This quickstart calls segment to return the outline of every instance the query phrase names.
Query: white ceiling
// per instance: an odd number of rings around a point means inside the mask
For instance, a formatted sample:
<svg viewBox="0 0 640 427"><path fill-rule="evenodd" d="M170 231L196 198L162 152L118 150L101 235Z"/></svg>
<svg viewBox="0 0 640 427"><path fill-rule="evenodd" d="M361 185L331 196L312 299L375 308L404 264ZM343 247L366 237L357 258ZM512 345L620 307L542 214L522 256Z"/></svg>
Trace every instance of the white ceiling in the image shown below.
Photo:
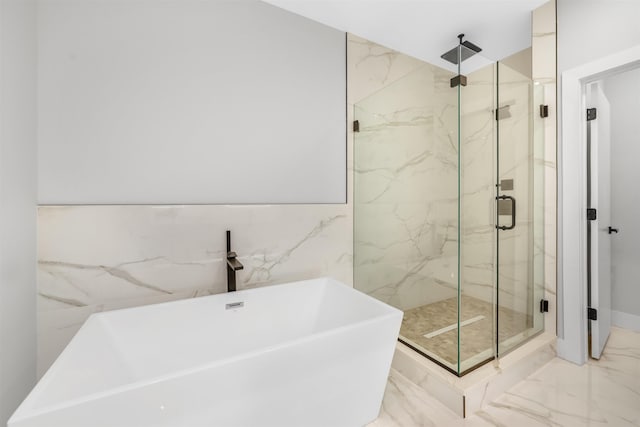
<svg viewBox="0 0 640 427"><path fill-rule="evenodd" d="M543 4L548 0L263 0L269 3L343 31L352 33L369 40L443 67L450 65L439 56L458 44L458 33L465 33L466 39L483 48L481 54L487 61L475 57L464 63L472 68L504 58L531 45L531 11Z"/></svg>

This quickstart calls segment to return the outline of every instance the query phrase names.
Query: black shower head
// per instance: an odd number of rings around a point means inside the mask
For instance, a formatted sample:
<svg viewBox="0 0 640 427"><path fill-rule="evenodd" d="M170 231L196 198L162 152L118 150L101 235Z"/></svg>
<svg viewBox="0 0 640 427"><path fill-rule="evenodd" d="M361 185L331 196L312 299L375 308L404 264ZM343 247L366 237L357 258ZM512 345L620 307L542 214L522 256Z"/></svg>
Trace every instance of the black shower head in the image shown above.
<svg viewBox="0 0 640 427"><path fill-rule="evenodd" d="M464 34L460 34L458 37L460 41L459 45L448 51L440 57L451 63L457 66L460 57L460 62L464 61L479 52L483 50L476 45L468 41L463 41Z"/></svg>

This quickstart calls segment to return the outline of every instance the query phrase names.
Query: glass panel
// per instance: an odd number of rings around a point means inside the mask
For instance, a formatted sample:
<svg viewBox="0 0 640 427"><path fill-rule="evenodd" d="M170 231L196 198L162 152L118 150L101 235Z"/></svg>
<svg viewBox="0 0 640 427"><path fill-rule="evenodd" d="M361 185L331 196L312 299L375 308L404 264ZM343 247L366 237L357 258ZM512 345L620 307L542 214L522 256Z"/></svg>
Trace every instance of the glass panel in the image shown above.
<svg viewBox="0 0 640 427"><path fill-rule="evenodd" d="M539 113L540 106L545 104L544 85L539 82L533 82L533 109L532 113L533 119L533 186L532 190L533 204L533 239L533 313L533 334L544 330L544 314L538 308L537 304L545 298L544 292L545 268L545 155L545 120Z"/></svg>
<svg viewBox="0 0 640 427"><path fill-rule="evenodd" d="M457 238L458 109L456 88L450 88L450 80L455 73L427 64L356 104L354 114L359 123L359 130L354 139L354 280L356 288L404 311L404 317L401 329L401 340L454 372L458 373L457 330L458 255Z"/></svg>
<svg viewBox="0 0 640 427"><path fill-rule="evenodd" d="M461 222L460 341L460 371L464 372L483 362L495 358L495 295L494 272L495 234L494 210L495 202L495 104L495 64L486 60L489 64L467 74L467 85L461 89L460 109L461 167L460 181L461 185ZM474 58L477 62L482 58ZM463 71L466 66L463 62Z"/></svg>
<svg viewBox="0 0 640 427"><path fill-rule="evenodd" d="M536 290L537 284L542 285L540 252L542 248L543 231L540 225L542 208L542 187L539 182L541 172L534 161L536 155L541 156L539 142L533 139L533 86L531 78L526 74L528 68L519 64L530 64L530 48L498 63L498 165L499 195L510 198L498 201L498 223L503 226L511 226L513 202L515 198L516 223L514 228L498 231L497 296L498 352L500 356L542 329L542 316L539 310L540 289Z"/></svg>

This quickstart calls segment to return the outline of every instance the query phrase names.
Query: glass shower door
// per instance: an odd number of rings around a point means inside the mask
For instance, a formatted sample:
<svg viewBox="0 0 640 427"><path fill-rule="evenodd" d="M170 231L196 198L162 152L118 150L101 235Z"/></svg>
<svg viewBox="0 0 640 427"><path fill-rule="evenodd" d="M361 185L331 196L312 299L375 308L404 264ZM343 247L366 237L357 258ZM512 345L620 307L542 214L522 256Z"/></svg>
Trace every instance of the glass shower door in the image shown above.
<svg viewBox="0 0 640 427"><path fill-rule="evenodd" d="M354 135L354 281L356 288L404 311L400 340L453 372L458 373L458 180L458 121L457 90L449 85L454 73L429 64L425 64L354 105L354 115L358 130Z"/></svg>
<svg viewBox="0 0 640 427"><path fill-rule="evenodd" d="M495 315L495 233L494 207L495 187L495 121L494 116L496 93L496 64L486 60L489 65L465 72L468 63L462 62L462 73L467 77L466 86L460 87L460 138L461 142L460 193L460 256L461 264L460 299L460 372L464 373L495 357L496 320Z"/></svg>
<svg viewBox="0 0 640 427"><path fill-rule="evenodd" d="M496 216L497 220L496 279L497 352L499 356L522 343L529 337L541 331L543 327L543 314L540 309L540 302L543 298L543 231L543 143L540 139L541 133L532 131L538 120L534 114L534 87L531 77L527 75L527 68L518 64L527 63L526 57L531 51L524 51L498 63L498 102L496 116L497 129Z"/></svg>

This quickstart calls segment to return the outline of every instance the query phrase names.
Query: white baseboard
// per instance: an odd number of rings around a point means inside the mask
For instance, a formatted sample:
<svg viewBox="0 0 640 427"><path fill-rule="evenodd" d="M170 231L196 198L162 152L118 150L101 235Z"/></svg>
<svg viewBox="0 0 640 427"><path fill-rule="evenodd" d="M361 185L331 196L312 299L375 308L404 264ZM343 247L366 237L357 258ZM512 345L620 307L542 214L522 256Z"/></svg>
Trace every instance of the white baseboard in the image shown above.
<svg viewBox="0 0 640 427"><path fill-rule="evenodd" d="M619 327L636 331L640 331L640 316L622 312L616 311L612 311L612 324Z"/></svg>

